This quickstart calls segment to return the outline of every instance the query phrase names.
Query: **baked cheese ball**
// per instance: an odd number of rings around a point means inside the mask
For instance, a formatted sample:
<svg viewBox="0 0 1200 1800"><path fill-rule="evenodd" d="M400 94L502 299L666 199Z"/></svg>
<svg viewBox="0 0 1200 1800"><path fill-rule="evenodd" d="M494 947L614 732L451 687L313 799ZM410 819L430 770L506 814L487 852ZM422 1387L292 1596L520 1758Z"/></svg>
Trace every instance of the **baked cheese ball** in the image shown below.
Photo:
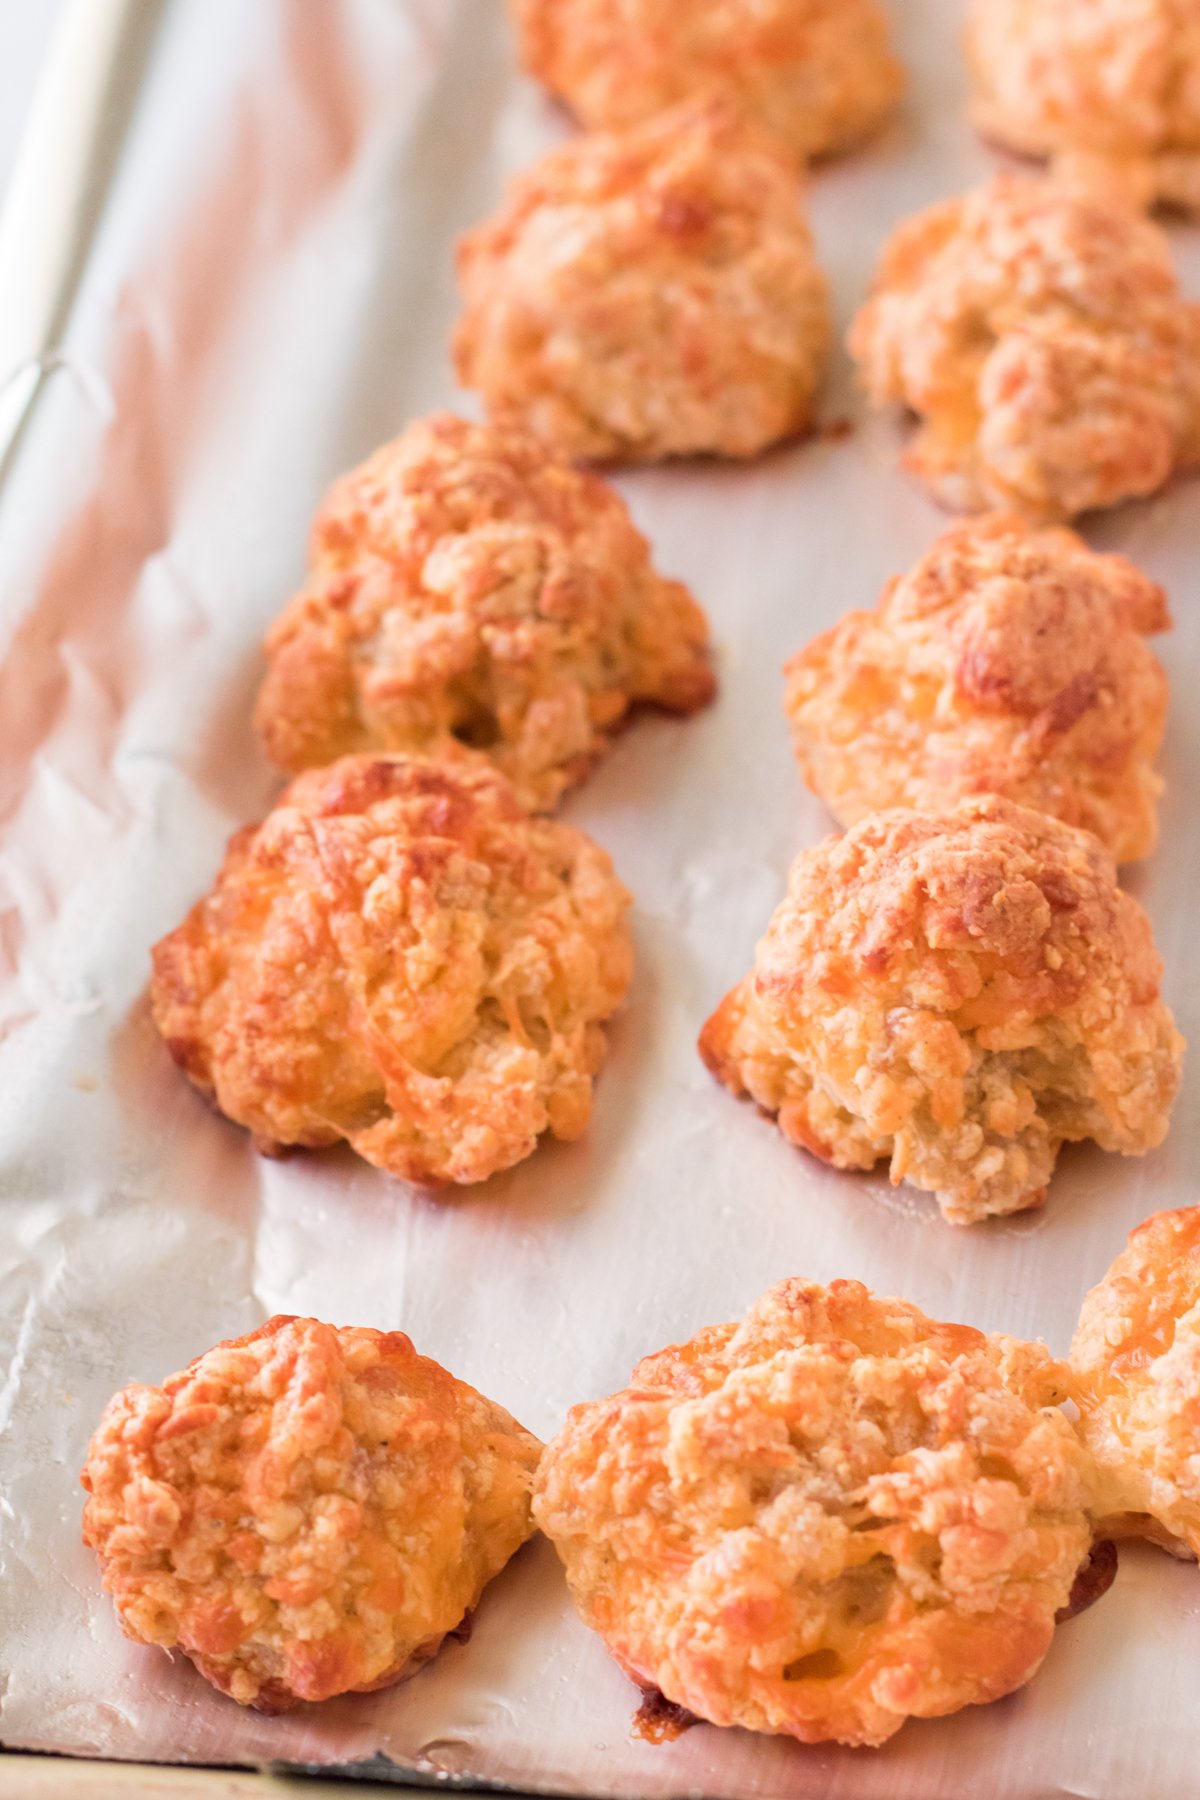
<svg viewBox="0 0 1200 1800"><path fill-rule="evenodd" d="M707 623L685 586L659 576L620 496L596 477L548 460L543 446L523 433L441 416L414 425L334 486L314 523L309 580L267 635L268 672L257 705L256 722L269 757L291 772L371 749L437 754L458 741L476 747L508 776L526 806L549 810L597 759L632 706L647 702L683 714L699 709L715 692Z"/></svg>
<svg viewBox="0 0 1200 1800"><path fill-rule="evenodd" d="M1140 1155L1163 1141L1178 1081L1184 1044L1160 995L1161 966L1146 914L1118 885L1112 858L1095 837L998 797L984 796L938 812L893 811L877 814L796 857L786 895L758 948L753 971L730 992L703 1029L699 1048L710 1069L733 1093L752 1097L791 1141L841 1169L868 1169L887 1158L892 1178L934 1194L947 1220L960 1225L1041 1205L1062 1142L1091 1138L1105 1149Z"/></svg>
<svg viewBox="0 0 1200 1800"><path fill-rule="evenodd" d="M875 406L902 405L916 415L919 428L905 460L944 503L958 509L1014 508L1039 520L1055 521L1152 492L1197 455L1200 310L1181 296L1166 235L1117 195L1066 182L1005 178L963 197L937 204L900 226L885 249L871 297L856 318L849 340L866 392Z"/></svg>
<svg viewBox="0 0 1200 1800"><path fill-rule="evenodd" d="M1010 1693L1037 1671L1091 1542L1086 1458L1057 1402L1064 1394L1063 1370L1043 1349L929 1319L904 1301L876 1298L858 1282L787 1280L766 1292L741 1323L713 1327L639 1362L625 1391L576 1408L543 1455L535 1486L534 1517L559 1550L578 1609L632 1679L714 1724L856 1745L878 1745L911 1717L934 1717Z"/></svg>
<svg viewBox="0 0 1200 1800"><path fill-rule="evenodd" d="M1130 1533L1149 1537L1177 1555L1194 1558L1200 1553L1200 1211L1200 1207L1158 1213L1136 1228L1106 1276L1085 1298L1070 1357L1075 1377L1071 1391L1079 1407L1081 1434L1097 1468L1097 1504L1106 1534Z"/></svg>
<svg viewBox="0 0 1200 1800"><path fill-rule="evenodd" d="M991 515L948 530L908 575L889 583L875 612L851 612L787 663L785 701L795 752L806 779L844 826L890 806L937 811L961 796L996 793L1096 833L1120 863L1147 856L1155 845L1161 780L1153 768L1164 730L1168 691L1166 674L1144 639L1170 625L1163 591L1122 556L1096 554L1066 528L1037 530L1013 515Z"/></svg>
<svg viewBox="0 0 1200 1800"><path fill-rule="evenodd" d="M632 969L626 893L604 852L574 827L528 816L505 779L484 761L463 755L455 764L397 756L354 756L296 778L266 820L235 834L213 889L153 951L153 1016L175 1061L226 1116L253 1131L261 1148L328 1146L344 1138L366 1160L407 1181L431 1185L476 1182L527 1157L543 1133L574 1139L589 1122L593 1080L605 1054L604 1023L624 999Z"/></svg>
<svg viewBox="0 0 1200 1800"><path fill-rule="evenodd" d="M1195 0L973 0L968 14L967 51L973 88L972 114L983 135L1019 153L1087 164L1150 200L1194 211L1200 208L1200 7Z"/></svg>
<svg viewBox="0 0 1200 1800"><path fill-rule="evenodd" d="M801 160L842 151L873 130L893 108L903 88L903 72L891 52L886 15L876 0L689 0L682 8L676 0L513 0L524 66L593 130L629 128L699 94L718 94L776 133Z"/></svg>
<svg viewBox="0 0 1200 1800"><path fill-rule="evenodd" d="M459 380L480 392L492 418L519 423L568 460L642 462L703 452L742 459L808 429L830 345L828 298L786 149L719 103L686 106L624 133L586 136L545 157L513 184L503 211L461 241L458 268L465 306L454 344Z"/></svg>
<svg viewBox="0 0 1200 1800"><path fill-rule="evenodd" d="M530 1485L542 1446L503 1410L414 1349L408 1336L279 1316L245 1337L220 1343L159 1386L131 1385L112 1398L91 1441L84 1471L84 1541L96 1551L123 1630L134 1641L184 1652L208 1681L240 1703L271 1713L344 1693L371 1691L411 1677L478 1603L484 1588L531 1533Z"/></svg>

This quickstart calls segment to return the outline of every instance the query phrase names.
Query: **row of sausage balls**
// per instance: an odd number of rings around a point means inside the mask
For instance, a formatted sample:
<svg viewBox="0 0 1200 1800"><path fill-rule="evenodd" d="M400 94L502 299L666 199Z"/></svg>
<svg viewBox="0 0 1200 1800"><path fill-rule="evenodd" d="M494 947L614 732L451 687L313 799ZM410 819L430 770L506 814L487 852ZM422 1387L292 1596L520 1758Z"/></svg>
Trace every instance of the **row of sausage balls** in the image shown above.
<svg viewBox="0 0 1200 1800"><path fill-rule="evenodd" d="M887 24L877 0L690 0L685 9L674 0L510 0L524 65L592 131L633 127L697 95L716 94L777 135L798 161L824 158L850 147L887 117L903 89L903 73L889 47ZM1152 201L1191 211L1200 210L1200 5L1196 0L966 0L964 44L973 121L986 138L1020 154L1088 168Z"/></svg>
<svg viewBox="0 0 1200 1800"><path fill-rule="evenodd" d="M528 1156L544 1132L571 1139L586 1127L609 1020L631 983L628 896L605 853L580 831L545 815L639 702L691 713L714 693L707 623L690 593L659 575L619 496L597 476L557 464L520 431L442 416L414 426L337 485L316 520L310 579L271 630L256 720L269 755L297 775L265 822L235 834L213 890L155 950L151 1003L170 1052L201 1090L266 1149L348 1142L373 1164L413 1183L475 1182ZM1040 1203L1062 1142L1084 1139L1133 1155L1162 1141L1184 1048L1160 993L1160 966L1146 914L1117 884L1116 863L1145 855L1154 844L1167 678L1145 639L1169 623L1163 592L1123 557L1093 553L1071 532L992 515L948 530L872 612L853 612L789 663L785 698L796 750L809 782L849 831L801 853L754 966L704 1026L700 1050L723 1082L775 1116L788 1138L840 1168L870 1168L882 1159L962 1223Z"/></svg>
<svg viewBox="0 0 1200 1800"><path fill-rule="evenodd" d="M84 1526L126 1634L139 1642L183 1652L224 1694L268 1712L408 1678L464 1625L484 1588L537 1526L555 1543L578 1609L633 1680L698 1720L855 1745L881 1744L910 1717L933 1717L1003 1696L1030 1679L1048 1651L1057 1622L1099 1597L1115 1572L1114 1536L1140 1534L1189 1559L1200 1546L1200 1207L1149 1219L1084 1304L1069 1363L1056 1362L1043 1346L934 1321L904 1301L875 1298L860 1283L785 1281L767 1292L740 1323L717 1326L640 1361L624 1391L577 1407L546 1449L504 1411L415 1350L407 1336L282 1317L209 1351L160 1387L128 1386L111 1401L88 1450Z"/></svg>

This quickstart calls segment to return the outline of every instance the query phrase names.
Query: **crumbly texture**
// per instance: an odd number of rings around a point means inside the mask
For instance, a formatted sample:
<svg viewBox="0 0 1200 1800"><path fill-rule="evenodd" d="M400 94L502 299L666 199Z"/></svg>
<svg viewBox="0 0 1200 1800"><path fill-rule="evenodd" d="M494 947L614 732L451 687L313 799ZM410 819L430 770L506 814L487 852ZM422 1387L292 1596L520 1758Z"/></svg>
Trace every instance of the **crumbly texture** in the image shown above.
<svg viewBox="0 0 1200 1800"><path fill-rule="evenodd" d="M888 1158L892 1178L935 1194L947 1220L963 1224L1041 1204L1062 1142L1090 1138L1109 1150L1138 1155L1162 1142L1177 1086L1184 1044L1159 993L1161 963L1143 909L1117 886L1113 860L1095 837L1000 798L985 796L940 813L879 813L799 856L749 975L734 988L704 1027L699 1048L710 1068L733 1093L750 1095L793 1142L841 1169L868 1169Z"/></svg>
<svg viewBox="0 0 1200 1800"><path fill-rule="evenodd" d="M525 68L565 102L590 130L628 128L700 94L719 94L778 135L800 159L842 151L874 129L893 108L903 88L903 72L891 52L886 16L876 0L689 0L682 7L678 0L512 0Z"/></svg>
<svg viewBox="0 0 1200 1800"><path fill-rule="evenodd" d="M906 460L946 504L968 511L1009 506L1039 520L1062 519L1157 490L1177 467L1196 460L1200 311L1181 297L1167 237L1119 195L1071 183L1008 178L918 214L898 229L885 250L871 297L854 322L849 345L872 403L905 405L920 425Z"/></svg>
<svg viewBox="0 0 1200 1800"><path fill-rule="evenodd" d="M267 636L268 672L257 704L256 723L270 758L291 772L371 749L435 755L457 741L476 747L509 777L525 805L543 811L586 774L632 706L645 702L686 714L708 702L715 689L705 617L684 585L659 576L620 496L599 478L547 460L544 447L523 433L440 416L412 427L335 485L314 523L309 579Z"/></svg>
<svg viewBox="0 0 1200 1800"><path fill-rule="evenodd" d="M1085 1298L1070 1356L1080 1432L1097 1468L1097 1512L1106 1515L1100 1528L1109 1536L1122 1531L1148 1537L1180 1556L1200 1556L1200 1207L1157 1213L1136 1228L1106 1276Z"/></svg>
<svg viewBox="0 0 1200 1800"><path fill-rule="evenodd" d="M541 1445L502 1409L415 1351L406 1335L277 1316L246 1337L221 1343L160 1386L132 1385L112 1398L91 1441L84 1471L84 1542L95 1549L126 1636L186 1654L205 1678L239 1703L267 1711L390 1685L415 1673L478 1602L484 1588L531 1533L530 1486Z"/></svg>
<svg viewBox="0 0 1200 1800"><path fill-rule="evenodd" d="M534 1517L559 1550L578 1609L633 1679L712 1723L859 1745L881 1744L911 1716L931 1717L1000 1697L1029 1680L1050 1646L1055 1619L1090 1548L1086 1460L1057 1402L1063 1370L1040 1348L933 1321L905 1302L875 1298L857 1281L821 1286L791 1279L766 1292L741 1324L716 1327L641 1361L623 1393L576 1408L544 1454L536 1482Z"/></svg>
<svg viewBox="0 0 1200 1800"><path fill-rule="evenodd" d="M1122 556L1096 554L1068 529L1036 530L1014 516L994 515L948 530L909 574L888 584L876 612L852 612L787 664L785 705L797 757L808 783L844 826L890 806L936 811L962 796L997 793L1097 833L1119 863L1146 856L1155 846L1161 780L1153 768L1165 724L1168 688L1165 672L1144 639L1170 625L1163 591Z"/></svg>
<svg viewBox="0 0 1200 1800"><path fill-rule="evenodd" d="M605 1046L603 1023L623 1000L632 973L626 894L606 854L577 829L526 814L502 775L466 753L454 765L401 757L350 757L297 778L265 821L235 834L213 890L154 951L153 1015L175 1060L224 1113L256 1134L262 1147L330 1145L344 1138L367 1160L411 1182L475 1182L528 1156L543 1132L570 1139L584 1131Z"/></svg>
<svg viewBox="0 0 1200 1800"><path fill-rule="evenodd" d="M644 461L703 452L743 458L808 429L831 340L827 296L789 158L778 142L718 103L685 107L622 134L585 136L541 160L514 183L501 214L473 231L459 246L459 271L465 306L454 345L459 379L481 392L492 417L517 421L568 460Z"/></svg>
<svg viewBox="0 0 1200 1800"><path fill-rule="evenodd" d="M1158 201L1193 212L1200 210L1200 7L1195 0L973 0L968 16L966 47L972 82L972 115L982 134L1016 151L1075 164L1084 158L1096 174L1125 184L1147 202Z"/></svg>

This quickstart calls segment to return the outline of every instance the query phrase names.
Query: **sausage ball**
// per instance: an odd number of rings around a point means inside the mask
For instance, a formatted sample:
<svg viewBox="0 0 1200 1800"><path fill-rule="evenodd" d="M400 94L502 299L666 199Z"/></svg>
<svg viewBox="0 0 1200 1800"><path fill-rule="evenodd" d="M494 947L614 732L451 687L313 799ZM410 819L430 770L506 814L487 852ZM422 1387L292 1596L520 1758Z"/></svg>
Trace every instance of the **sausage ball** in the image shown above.
<svg viewBox="0 0 1200 1800"><path fill-rule="evenodd" d="M902 1301L875 1298L857 1281L835 1281L829 1288L791 1279L767 1291L741 1323L714 1327L638 1363L627 1390L575 1409L544 1454L535 1485L534 1517L559 1550L578 1609L630 1676L711 1723L857 1745L879 1745L911 1717L938 1716L1007 1694L1031 1678L1050 1647L1056 1617L1090 1548L1086 1457L1061 1411L1062 1371L1042 1349L932 1320Z"/></svg>
<svg viewBox="0 0 1200 1800"><path fill-rule="evenodd" d="M678 0L513 0L524 65L592 130L629 128L699 94L719 94L780 136L800 160L841 151L874 129L894 107L903 86L903 73L891 53L886 16L876 0L689 0L681 7Z"/></svg>
<svg viewBox="0 0 1200 1800"><path fill-rule="evenodd" d="M541 1445L502 1409L416 1351L407 1336L278 1316L247 1336L218 1344L160 1386L131 1385L112 1398L92 1439L84 1471L84 1542L95 1549L123 1630L133 1640L184 1652L208 1681L240 1703L271 1713L345 1693L378 1689L412 1676L479 1601L484 1588L531 1533L530 1486Z"/></svg>
<svg viewBox="0 0 1200 1800"><path fill-rule="evenodd" d="M509 777L525 805L548 810L597 760L632 705L645 702L686 714L707 703L715 690L706 620L685 586L659 576L621 498L598 478L548 461L543 447L523 433L440 416L412 427L335 485L314 523L309 580L273 627L266 641L268 671L256 711L257 726L270 758L292 773L352 752L383 749L434 755L458 741L475 746Z"/></svg>
<svg viewBox="0 0 1200 1800"><path fill-rule="evenodd" d="M983 796L935 814L900 810L874 815L799 856L749 975L733 989L704 1027L699 1048L709 1067L733 1093L750 1095L791 1141L841 1169L869 1169L886 1157L892 1179L935 1194L946 1218L959 1225L1041 1204L1062 1142L1092 1138L1105 1149L1140 1155L1163 1141L1184 1045L1159 994L1161 966L1145 912L1117 886L1114 862L1096 838L1001 798Z"/></svg>
<svg viewBox="0 0 1200 1800"><path fill-rule="evenodd" d="M1158 1213L1136 1228L1106 1276L1085 1298L1071 1353L1081 1432L1098 1470L1098 1510L1107 1514L1103 1529L1110 1535L1123 1531L1147 1536L1178 1555L1194 1559L1200 1552L1200 1207Z"/></svg>
<svg viewBox="0 0 1200 1800"><path fill-rule="evenodd" d="M625 133L582 138L543 159L514 183L502 213L463 239L458 258L465 308L454 345L459 379L480 392L492 417L519 422L564 459L641 462L701 452L743 458L808 429L830 342L828 299L790 161L780 144L718 103L685 107Z"/></svg>
<svg viewBox="0 0 1200 1800"><path fill-rule="evenodd" d="M977 127L989 138L1019 153L1081 161L1129 185L1145 199L1193 210L1200 208L1200 4L1195 0L973 0L968 16L967 51L973 87L972 112Z"/></svg>
<svg viewBox="0 0 1200 1800"><path fill-rule="evenodd" d="M1122 200L1088 188L1038 180L1002 179L987 187L932 207L902 225L886 247L870 299L854 322L849 343L872 403L904 405L917 415L919 430L905 460L947 505L967 511L1009 506L1040 520L1057 520L1152 492L1196 456L1200 311L1181 297L1166 235Z"/></svg>
<svg viewBox="0 0 1200 1800"><path fill-rule="evenodd" d="M889 584L875 613L853 612L787 663L785 704L797 757L810 786L845 826L873 811L899 806L935 811L959 797L994 792L1095 832L1121 863L1145 856L1155 847L1160 780L1153 767L1163 734L1168 691L1166 674L1144 639L1170 625L1163 591L1122 556L1096 554L1068 529L1034 530L1014 516L992 516L945 532L911 573Z"/></svg>
<svg viewBox="0 0 1200 1800"><path fill-rule="evenodd" d="M543 1133L574 1139L588 1123L594 1077L605 1055L604 1023L621 1003L631 978L628 898L606 854L577 829L525 814L507 781L486 763L466 757L453 766L398 756L361 756L298 777L266 820L234 835L215 887L155 949L151 996L155 1020L175 1061L224 1114L253 1131L263 1148L326 1146L345 1138L366 1160L413 1183L475 1182L526 1157Z"/></svg>

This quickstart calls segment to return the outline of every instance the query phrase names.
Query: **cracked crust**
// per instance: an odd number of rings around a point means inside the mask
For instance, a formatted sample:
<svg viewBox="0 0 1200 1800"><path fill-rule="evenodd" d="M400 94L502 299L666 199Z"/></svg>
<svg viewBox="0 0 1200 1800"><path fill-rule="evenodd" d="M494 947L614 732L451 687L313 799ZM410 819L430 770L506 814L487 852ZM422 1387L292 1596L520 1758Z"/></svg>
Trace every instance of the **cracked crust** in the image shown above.
<svg viewBox="0 0 1200 1800"><path fill-rule="evenodd" d="M732 990L702 1030L700 1051L713 1073L735 1094L751 1096L791 1141L840 1169L868 1169L887 1158L892 1178L935 1194L948 1221L963 1224L1041 1204L1062 1142L1091 1138L1106 1149L1137 1156L1165 1137L1185 1046L1160 995L1161 967L1146 914L1116 883L1114 862L1095 838L1000 798L984 797L939 813L879 813L799 856L749 975Z"/></svg>
<svg viewBox="0 0 1200 1800"><path fill-rule="evenodd" d="M860 1745L882 1743L910 1717L932 1717L1002 1696L1027 1681L1041 1663L1090 1545L1086 1459L1058 1403L1065 1371L1041 1348L933 1321L905 1302L875 1298L857 1281L821 1286L791 1279L766 1292L741 1324L714 1327L638 1363L627 1390L576 1408L544 1454L536 1482L534 1517L559 1550L578 1609L633 1679L715 1724Z"/></svg>
<svg viewBox="0 0 1200 1800"><path fill-rule="evenodd" d="M407 1336L279 1316L247 1336L219 1344L160 1386L125 1387L109 1404L90 1445L85 1470L84 1542L96 1550L125 1635L139 1642L183 1651L208 1681L241 1704L272 1713L346 1692L367 1692L412 1676L477 1604L484 1588L531 1533L530 1486L541 1445L502 1409L416 1351Z"/></svg>
<svg viewBox="0 0 1200 1800"><path fill-rule="evenodd" d="M916 414L919 428L905 459L944 503L964 511L1011 507L1037 520L1054 521L1155 491L1179 467L1196 461L1200 311L1181 297L1167 236L1117 196L1084 185L1005 178L963 197L938 204L901 225L885 250L870 298L853 325L849 343L869 398L876 406L903 405Z"/></svg>
<svg viewBox="0 0 1200 1800"><path fill-rule="evenodd" d="M949 529L908 575L889 583L875 612L853 612L792 659L787 666L785 705L797 758L808 783L844 826L890 806L935 811L958 798L993 792L1096 833L1121 863L1144 857L1155 848L1160 777L1153 770L1165 723L1168 690L1165 672L1144 639L1170 625L1164 592L1124 557L1095 554L1070 530L1034 530L1016 517L997 515Z"/></svg>
<svg viewBox="0 0 1200 1800"><path fill-rule="evenodd" d="M1021 154L1052 158L1058 166L1087 166L1094 176L1125 186L1145 203L1158 202L1192 212L1200 211L1200 9L1195 0L974 0L968 15L966 47L972 82L972 118L986 137Z"/></svg>
<svg viewBox="0 0 1200 1800"><path fill-rule="evenodd" d="M407 1181L473 1183L528 1156L543 1133L573 1139L587 1127L595 1075L605 1057L605 1026L630 984L632 951L625 915L630 900L605 853L574 827L526 815L507 782L486 763L464 754L452 765L402 757L350 757L297 778L265 821L235 834L212 892L155 949L151 999L156 1023L177 1063L227 1116L253 1131L264 1147L330 1145L344 1138L367 1160Z"/></svg>
<svg viewBox="0 0 1200 1800"><path fill-rule="evenodd" d="M585 136L543 159L514 183L502 213L467 236L459 247L459 275L465 306L454 344L459 380L481 392L491 417L518 422L567 460L636 462L703 453L742 458L808 429L830 344L827 288L817 264L792 165L779 144L719 103L687 106L620 135Z"/></svg>
<svg viewBox="0 0 1200 1800"><path fill-rule="evenodd" d="M1200 1554L1200 1207L1156 1213L1130 1233L1127 1246L1098 1285L1085 1298L1070 1355L1074 1378L1071 1392L1079 1407L1081 1435L1096 1464L1101 1531L1148 1537L1176 1555L1193 1558Z"/></svg>
<svg viewBox="0 0 1200 1800"><path fill-rule="evenodd" d="M685 586L659 576L621 498L598 477L547 461L544 448L525 434L442 416L418 423L336 484L316 518L308 582L272 628L266 642L268 670L256 709L256 724L271 760L293 773L352 752L392 750L435 755L457 741L476 746L512 781L524 805L548 811L603 753L631 706L644 703L690 714L715 693L706 620Z"/></svg>
<svg viewBox="0 0 1200 1800"><path fill-rule="evenodd" d="M801 160L843 151L876 128L894 107L903 88L903 74L890 49L887 19L877 0L689 0L682 9L676 0L512 0L525 68L568 105L587 128L610 130L631 127L701 94L718 94L779 136Z"/></svg>

